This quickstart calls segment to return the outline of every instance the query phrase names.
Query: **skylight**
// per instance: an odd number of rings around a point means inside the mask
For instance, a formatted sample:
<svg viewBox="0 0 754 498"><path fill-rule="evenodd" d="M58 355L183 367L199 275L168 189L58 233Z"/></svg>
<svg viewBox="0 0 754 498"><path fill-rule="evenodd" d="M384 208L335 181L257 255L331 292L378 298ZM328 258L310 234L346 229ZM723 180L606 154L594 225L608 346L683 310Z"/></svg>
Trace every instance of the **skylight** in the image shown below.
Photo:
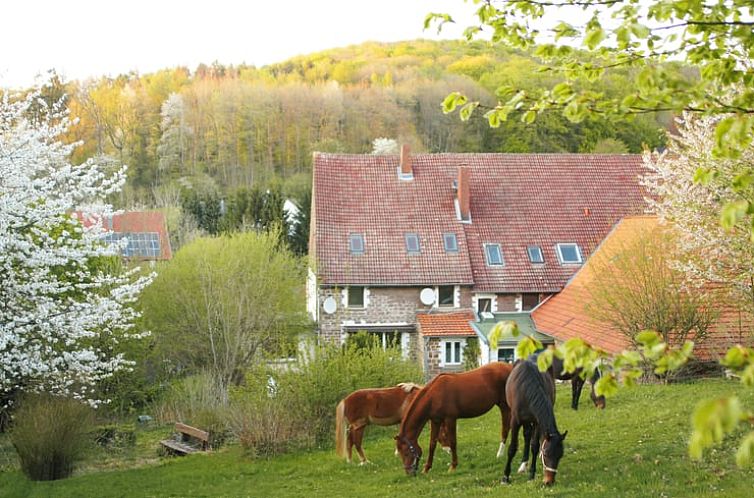
<svg viewBox="0 0 754 498"><path fill-rule="evenodd" d="M543 254L540 246L528 246L527 250L529 259L531 263L544 263Z"/></svg>
<svg viewBox="0 0 754 498"><path fill-rule="evenodd" d="M580 250L578 245L574 243L561 243L556 246L557 247L558 257L561 264L578 264L582 263L582 258Z"/></svg>
<svg viewBox="0 0 754 498"><path fill-rule="evenodd" d="M504 266L504 261L502 251L499 244L485 244L485 251L487 263L490 266Z"/></svg>
<svg viewBox="0 0 754 498"><path fill-rule="evenodd" d="M446 252L458 252L458 247L456 235L455 233L445 233L443 235L444 247Z"/></svg>
<svg viewBox="0 0 754 498"><path fill-rule="evenodd" d="M359 233L350 234L349 241L349 245L351 254L363 254L365 250L365 247L363 235Z"/></svg>
<svg viewBox="0 0 754 498"><path fill-rule="evenodd" d="M415 233L406 233L405 238L406 248L409 253L420 253L420 244L418 235Z"/></svg>

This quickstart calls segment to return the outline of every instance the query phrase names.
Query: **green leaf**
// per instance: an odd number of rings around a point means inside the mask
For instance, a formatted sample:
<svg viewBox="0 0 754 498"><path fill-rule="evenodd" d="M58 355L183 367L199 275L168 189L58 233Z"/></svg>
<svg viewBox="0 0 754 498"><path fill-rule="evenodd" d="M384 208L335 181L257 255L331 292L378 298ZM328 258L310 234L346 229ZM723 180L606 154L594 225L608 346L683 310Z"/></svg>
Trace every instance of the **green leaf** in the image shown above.
<svg viewBox="0 0 754 498"><path fill-rule="evenodd" d="M595 392L598 396L602 396L609 397L617 393L619 388L617 380L614 374L610 372L610 374L603 376L594 384Z"/></svg>
<svg viewBox="0 0 754 498"><path fill-rule="evenodd" d="M476 108L478 107L479 103L477 102L470 102L462 107L459 113L460 119L463 121L468 121Z"/></svg>
<svg viewBox="0 0 754 498"><path fill-rule="evenodd" d="M548 348L537 356L537 363L539 370L543 372L548 370L552 364L553 357L554 353L554 349Z"/></svg>
<svg viewBox="0 0 754 498"><path fill-rule="evenodd" d="M637 343L646 347L650 348L656 345L662 341L662 337L657 332L650 330L644 330L636 335L635 340Z"/></svg>
<svg viewBox="0 0 754 498"><path fill-rule="evenodd" d="M706 167L698 167L694 174L693 181L700 184L705 185L709 184L714 177L716 173L714 169Z"/></svg>
<svg viewBox="0 0 754 498"><path fill-rule="evenodd" d="M750 432L744 438L736 453L736 464L741 468L748 467L751 463L754 456L754 432Z"/></svg>
<svg viewBox="0 0 754 498"><path fill-rule="evenodd" d="M521 119L523 123L529 124L533 123L536 119L537 115L536 111L530 110L523 114Z"/></svg>
<svg viewBox="0 0 754 498"><path fill-rule="evenodd" d="M543 347L540 341L530 336L526 336L519 341L517 345L517 356L520 358L526 358L533 354L539 350Z"/></svg>
<svg viewBox="0 0 754 498"><path fill-rule="evenodd" d="M453 92L447 95L442 104L443 113L447 114L452 112L460 105L466 104L467 100L465 96L458 92Z"/></svg>
<svg viewBox="0 0 754 498"><path fill-rule="evenodd" d="M745 200L739 200L737 201L729 202L724 205L721 212L720 222L723 228L730 229L734 227L746 214L749 208L749 201Z"/></svg>
<svg viewBox="0 0 754 498"><path fill-rule="evenodd" d="M488 334L488 338L491 349L496 349L499 341L503 339L513 338L520 335L520 331L516 322L514 321L509 320L505 321L501 321L495 324Z"/></svg>
<svg viewBox="0 0 754 498"><path fill-rule="evenodd" d="M584 43L590 50L594 50L606 38L606 34L604 30L601 26L597 25L597 26L593 28L588 30L584 39Z"/></svg>
<svg viewBox="0 0 754 498"><path fill-rule="evenodd" d="M689 455L695 459L701 459L704 449L721 442L725 436L737 427L742 415L741 403L736 396L711 400L704 400L698 404L692 416L692 433L689 443Z"/></svg>

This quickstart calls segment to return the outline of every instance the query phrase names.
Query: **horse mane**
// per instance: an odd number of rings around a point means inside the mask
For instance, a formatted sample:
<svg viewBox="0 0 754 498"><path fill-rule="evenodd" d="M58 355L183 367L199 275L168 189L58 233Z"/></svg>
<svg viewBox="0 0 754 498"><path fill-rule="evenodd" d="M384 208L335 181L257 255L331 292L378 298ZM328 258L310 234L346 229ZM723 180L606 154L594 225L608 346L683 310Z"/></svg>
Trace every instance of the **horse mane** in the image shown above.
<svg viewBox="0 0 754 498"><path fill-rule="evenodd" d="M413 391L415 389L420 389L424 386L411 382L404 382L396 384L398 388L399 386L404 392L409 393Z"/></svg>
<svg viewBox="0 0 754 498"><path fill-rule="evenodd" d="M542 374L534 363L523 360L520 367L523 371L523 374L518 376L518 384L517 389L523 395L525 395L530 409L543 431L557 431L555 420L553 403L550 397L550 393Z"/></svg>
<svg viewBox="0 0 754 498"><path fill-rule="evenodd" d="M444 373L440 373L432 379L421 389L419 391L410 404L403 416L399 428L399 433L402 433L404 426L405 421L409 419L412 415L418 405L420 400L428 393L430 389L440 377L444 377L452 374Z"/></svg>

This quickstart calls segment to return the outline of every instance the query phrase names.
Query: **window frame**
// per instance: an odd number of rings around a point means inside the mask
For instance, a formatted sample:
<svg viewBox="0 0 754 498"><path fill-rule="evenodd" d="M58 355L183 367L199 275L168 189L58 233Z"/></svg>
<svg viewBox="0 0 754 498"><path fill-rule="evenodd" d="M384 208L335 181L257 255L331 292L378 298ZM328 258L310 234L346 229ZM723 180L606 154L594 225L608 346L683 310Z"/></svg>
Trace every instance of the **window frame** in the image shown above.
<svg viewBox="0 0 754 498"><path fill-rule="evenodd" d="M459 366L463 364L463 355L465 347L465 341L461 339L449 339L441 341L441 349L442 367L451 366ZM451 361L447 361L448 356L448 352L450 352ZM457 358L454 358L456 352L458 353ZM449 347L450 351L448 351Z"/></svg>
<svg viewBox="0 0 754 498"><path fill-rule="evenodd" d="M563 265L579 265L583 263L583 256L580 249L579 245L576 243L556 243L556 250L560 264ZM566 261L561 250L565 247L575 247L576 253L578 260L576 261Z"/></svg>
<svg viewBox="0 0 754 498"><path fill-rule="evenodd" d="M355 255L360 255L365 253L365 239L363 233L350 233L349 236L349 250L350 254ZM361 249L354 249L354 241L358 240L361 245Z"/></svg>
<svg viewBox="0 0 754 498"><path fill-rule="evenodd" d="M455 308L455 290L456 290L454 285L441 285L437 287L437 308ZM441 289L445 289L447 291L448 288L450 288L450 303L443 304L441 297Z"/></svg>
<svg viewBox="0 0 754 498"><path fill-rule="evenodd" d="M514 363L516 360L516 349L515 347L507 346L499 346L497 349L496 353L496 357L495 361L509 363L506 361L504 361L500 359L500 351L503 350L507 350L511 351L513 355L512 360L510 363Z"/></svg>
<svg viewBox="0 0 754 498"><path fill-rule="evenodd" d="M485 259L487 266L494 267L501 267L505 266L505 261L502 248L499 243L485 243L484 245ZM492 263L490 259L490 254L489 250L494 247L497 248L498 253L500 262L498 263Z"/></svg>
<svg viewBox="0 0 754 498"><path fill-rule="evenodd" d="M527 246L527 252L529 259L530 263L535 264L544 264L544 257L543 252L541 246L537 245ZM532 256L532 250L537 250L539 257L536 262Z"/></svg>
<svg viewBox="0 0 754 498"><path fill-rule="evenodd" d="M494 313L493 312L493 298L491 297L480 297L476 299L476 310L478 314L484 312ZM481 301L489 301L489 308L490 309L486 310L481 309L481 304L480 306Z"/></svg>
<svg viewBox="0 0 754 498"><path fill-rule="evenodd" d="M448 233L443 233L443 245L446 253L458 253L459 251L458 243L458 239L455 233L450 232ZM448 240L453 240L453 247L449 247Z"/></svg>
<svg viewBox="0 0 754 498"><path fill-rule="evenodd" d="M404 239L406 250L408 254L421 254L421 244L420 239L418 233L412 232L408 232L404 234ZM409 240L416 240L416 248L414 251L411 247Z"/></svg>
<svg viewBox="0 0 754 498"><path fill-rule="evenodd" d="M527 312L532 310L538 306L541 302L540 295L539 293L522 293L521 296L521 311L523 312ZM524 296L536 296L536 304L533 306L527 309L525 305Z"/></svg>
<svg viewBox="0 0 754 498"><path fill-rule="evenodd" d="M366 309L366 286L350 286L347 288L347 292L346 305L347 309ZM361 289L361 305L353 305L351 300L353 294L354 296L353 289Z"/></svg>

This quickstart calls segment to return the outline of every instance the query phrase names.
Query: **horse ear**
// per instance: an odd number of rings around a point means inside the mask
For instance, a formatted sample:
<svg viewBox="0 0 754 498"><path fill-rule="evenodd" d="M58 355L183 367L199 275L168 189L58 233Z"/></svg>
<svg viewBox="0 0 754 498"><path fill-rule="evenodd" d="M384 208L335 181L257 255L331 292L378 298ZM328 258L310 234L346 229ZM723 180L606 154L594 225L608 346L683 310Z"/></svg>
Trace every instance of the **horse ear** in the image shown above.
<svg viewBox="0 0 754 498"><path fill-rule="evenodd" d="M568 432L567 429L561 436L561 440L564 440L565 439Z"/></svg>

